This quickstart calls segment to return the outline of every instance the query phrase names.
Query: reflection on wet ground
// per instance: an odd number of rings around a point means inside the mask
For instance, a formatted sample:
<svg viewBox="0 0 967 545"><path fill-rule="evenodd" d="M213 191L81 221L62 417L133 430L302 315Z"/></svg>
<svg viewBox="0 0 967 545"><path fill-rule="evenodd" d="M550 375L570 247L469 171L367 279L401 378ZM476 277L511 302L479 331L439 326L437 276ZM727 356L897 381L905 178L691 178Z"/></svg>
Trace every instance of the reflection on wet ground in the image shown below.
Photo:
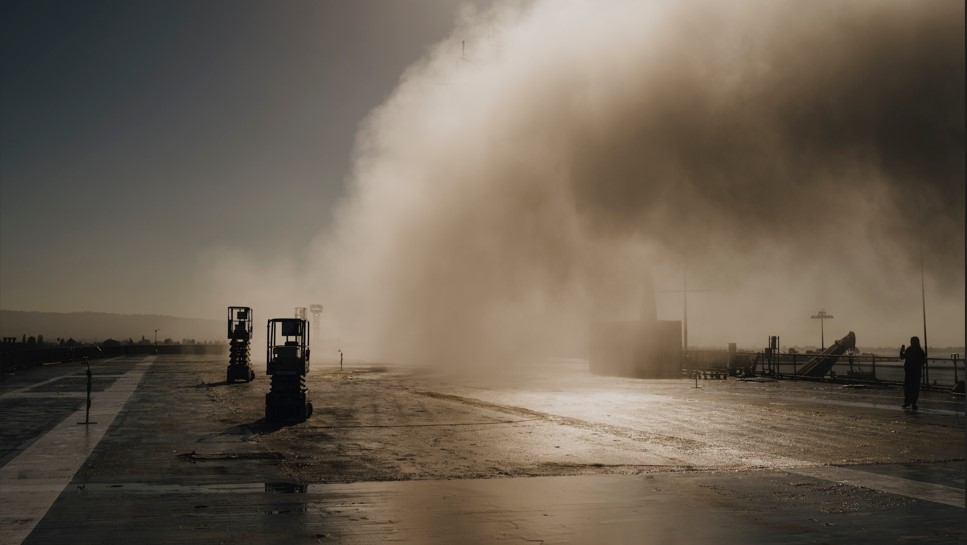
<svg viewBox="0 0 967 545"><path fill-rule="evenodd" d="M551 543L878 543L908 540L956 544L964 539L964 402L941 392L924 392L918 414L901 410L899 389L858 389L813 382L751 382L671 380L633 380L589 375L584 361L561 361L503 372L498 376L461 377L392 367L315 368L308 379L316 412L305 424L268 427L264 421L264 375L249 383L223 385L224 361L160 355L155 359L123 358L95 363L94 407L99 425L89 430L74 423L84 399L76 396L77 368L38 368L0 383L4 446L0 487L3 543L104 543L129 541L132 535L157 543L371 543L375 542L446 543L536 542Z"/></svg>

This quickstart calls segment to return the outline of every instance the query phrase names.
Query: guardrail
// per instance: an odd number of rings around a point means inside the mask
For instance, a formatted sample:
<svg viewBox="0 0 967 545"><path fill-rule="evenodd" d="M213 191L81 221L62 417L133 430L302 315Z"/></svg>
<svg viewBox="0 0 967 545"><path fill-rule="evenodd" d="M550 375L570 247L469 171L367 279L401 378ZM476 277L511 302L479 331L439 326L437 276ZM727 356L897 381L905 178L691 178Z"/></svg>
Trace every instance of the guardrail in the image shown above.
<svg viewBox="0 0 967 545"><path fill-rule="evenodd" d="M731 365L717 353L718 358L710 358L706 355L697 354L692 361L686 362L685 372L720 369L746 369L753 368L756 374L795 379L813 378L800 375L797 371L813 358L816 354L769 354L765 352L737 352ZM843 354L839 359L828 376L832 378L893 383L902 383L904 379L903 361L897 357L883 356L871 354ZM967 378L965 363L960 354L952 354L945 357L929 357L922 373L922 384L926 386L951 387Z"/></svg>

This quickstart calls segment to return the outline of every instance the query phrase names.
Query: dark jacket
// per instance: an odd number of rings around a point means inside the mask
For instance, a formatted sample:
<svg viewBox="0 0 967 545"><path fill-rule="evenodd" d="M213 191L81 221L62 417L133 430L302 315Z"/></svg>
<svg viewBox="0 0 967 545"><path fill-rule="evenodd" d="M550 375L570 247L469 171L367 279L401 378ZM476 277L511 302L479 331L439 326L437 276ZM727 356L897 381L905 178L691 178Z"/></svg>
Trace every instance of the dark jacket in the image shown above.
<svg viewBox="0 0 967 545"><path fill-rule="evenodd" d="M904 366L905 370L920 370L922 366L926 363L926 355L922 348L918 346L912 346L900 351L900 358L904 358Z"/></svg>

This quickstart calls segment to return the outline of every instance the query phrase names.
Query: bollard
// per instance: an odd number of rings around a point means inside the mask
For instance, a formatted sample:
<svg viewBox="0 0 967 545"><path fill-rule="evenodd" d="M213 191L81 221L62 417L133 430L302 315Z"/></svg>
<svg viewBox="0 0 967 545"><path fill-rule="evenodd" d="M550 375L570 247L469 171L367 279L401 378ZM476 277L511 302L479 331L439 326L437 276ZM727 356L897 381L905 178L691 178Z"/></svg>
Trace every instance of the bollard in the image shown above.
<svg viewBox="0 0 967 545"><path fill-rule="evenodd" d="M87 399L86 403L85 424L89 424L89 416L91 404L92 382L92 373L86 355L84 359L87 364L86 374L87 378Z"/></svg>
<svg viewBox="0 0 967 545"><path fill-rule="evenodd" d="M86 425L97 424L97 422L92 422L89 420L90 410L92 403L91 399L92 389L92 372L90 368L89 360L87 356L83 356L83 362L87 367L86 371L87 383L87 395L86 404L85 421L77 423L81 425Z"/></svg>

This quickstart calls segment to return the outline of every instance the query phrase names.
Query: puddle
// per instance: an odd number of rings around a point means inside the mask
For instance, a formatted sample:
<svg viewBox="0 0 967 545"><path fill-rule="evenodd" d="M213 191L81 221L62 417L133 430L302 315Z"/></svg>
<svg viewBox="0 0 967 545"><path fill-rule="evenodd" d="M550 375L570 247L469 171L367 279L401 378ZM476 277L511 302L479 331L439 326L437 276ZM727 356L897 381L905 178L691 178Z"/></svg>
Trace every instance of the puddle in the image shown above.
<svg viewBox="0 0 967 545"><path fill-rule="evenodd" d="M265 493L304 494L319 490L317 485L312 485L301 483L277 482L256 482L252 483L206 484L187 485L160 483L88 483L84 485L76 485L75 489L82 493L103 492L153 495L168 494L246 494Z"/></svg>
<svg viewBox="0 0 967 545"><path fill-rule="evenodd" d="M211 461L252 460L279 460L284 459L284 455L277 452L236 453L221 453L199 454L192 452L179 454L178 457L190 462L194 463Z"/></svg>
<svg viewBox="0 0 967 545"><path fill-rule="evenodd" d="M302 494L307 493L309 485L296 483L274 482L276 483L265 483L265 492L299 493Z"/></svg>

